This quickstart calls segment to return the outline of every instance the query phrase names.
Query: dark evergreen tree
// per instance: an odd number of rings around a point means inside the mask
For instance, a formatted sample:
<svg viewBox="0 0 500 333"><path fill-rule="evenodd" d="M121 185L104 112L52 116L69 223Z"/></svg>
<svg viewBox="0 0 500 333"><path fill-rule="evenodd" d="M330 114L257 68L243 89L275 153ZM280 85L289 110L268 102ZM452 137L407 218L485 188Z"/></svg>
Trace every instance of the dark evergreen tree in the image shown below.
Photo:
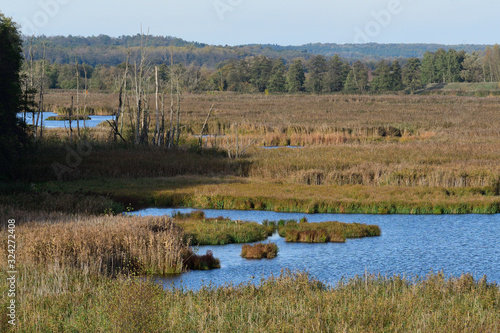
<svg viewBox="0 0 500 333"><path fill-rule="evenodd" d="M250 73L250 81L255 87L259 92L264 92L267 87L267 84L271 75L272 65L272 61L268 58L264 56L257 56L254 60L251 66Z"/></svg>
<svg viewBox="0 0 500 333"><path fill-rule="evenodd" d="M286 79L285 75L286 69L284 62L281 58L274 61L272 69L271 76L268 83L268 87L269 91L274 92L286 92Z"/></svg>
<svg viewBox="0 0 500 333"><path fill-rule="evenodd" d="M390 83L389 90L394 91L399 91L403 89L402 69L398 61L396 60L391 64L390 69Z"/></svg>
<svg viewBox="0 0 500 333"><path fill-rule="evenodd" d="M437 82L437 76L435 64L435 56L434 54L430 52L426 52L421 63L421 81L424 85Z"/></svg>
<svg viewBox="0 0 500 333"><path fill-rule="evenodd" d="M391 74L391 69L385 60L383 60L378 63L374 72L373 73L373 78L371 82L371 90L375 92L383 92L391 90L392 79Z"/></svg>
<svg viewBox="0 0 500 333"><path fill-rule="evenodd" d="M421 80L421 75L420 71L421 63L420 59L416 58L409 58L404 68L403 73L403 83L412 94L423 87Z"/></svg>
<svg viewBox="0 0 500 333"><path fill-rule="evenodd" d="M18 28L14 22L0 13L0 161L0 178L4 178L9 177L15 160L22 146L26 141L25 134L20 121L17 117L17 113L21 111L22 101L22 89L20 73L22 62L22 42Z"/></svg>
<svg viewBox="0 0 500 333"><path fill-rule="evenodd" d="M357 61L352 65L347 77L346 82L344 89L347 92L356 92L361 93L366 91L368 87L368 68L361 61Z"/></svg>
<svg viewBox="0 0 500 333"><path fill-rule="evenodd" d="M309 92L315 93L319 93L323 91L325 78L325 74L328 68L326 57L319 55L312 58L309 63L309 75L307 79L306 85Z"/></svg>
<svg viewBox="0 0 500 333"><path fill-rule="evenodd" d="M335 92L342 91L350 69L348 62L343 62L337 54L329 60L328 65L328 70L326 74L324 91L328 92Z"/></svg>
<svg viewBox="0 0 500 333"><path fill-rule="evenodd" d="M305 77L304 69L301 60L295 60L290 67L288 72L287 79L287 87L289 92L293 93L297 92L304 91L304 87Z"/></svg>

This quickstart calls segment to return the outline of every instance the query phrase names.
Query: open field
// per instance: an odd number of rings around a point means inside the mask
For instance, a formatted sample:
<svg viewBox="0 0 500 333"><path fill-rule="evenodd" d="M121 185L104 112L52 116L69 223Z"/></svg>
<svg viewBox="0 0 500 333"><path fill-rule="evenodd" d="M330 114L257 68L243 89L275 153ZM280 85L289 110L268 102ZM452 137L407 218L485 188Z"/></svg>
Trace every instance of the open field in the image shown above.
<svg viewBox="0 0 500 333"><path fill-rule="evenodd" d="M324 96L296 95L271 96L227 94L216 95L186 95L182 97L182 112L181 121L185 127L181 141L187 146L196 147L199 141L191 134L199 134L209 106L215 102L216 110L208 124L208 131L212 136L203 140L206 147L214 147L226 153L247 148L242 159L235 161L199 156L159 154L153 149L96 149L91 156L85 158L80 169L68 178L127 177L165 177L189 174L209 174L259 177L268 181L301 184L392 186L473 187L498 186L500 179L500 135L497 124L500 123L499 97L483 98L448 96L367 96L333 95ZM63 149L41 150L39 155L33 154L26 161L25 165L33 165L35 158L46 162L63 159L67 152ZM258 146L288 146L305 146L301 149L264 150ZM90 131L102 140L110 137L104 133L110 128L101 127ZM45 179L54 173L41 169L48 164L42 162L36 174ZM116 96L101 94L94 97L112 104ZM59 100L65 92L53 92L47 95Z"/></svg>
<svg viewBox="0 0 500 333"><path fill-rule="evenodd" d="M181 140L182 148L175 150L110 143L109 127L103 126L85 131L89 153L77 160L77 166L55 171L54 163L65 166L75 158L72 152L78 151L78 144L68 145L64 130L46 130L47 141L29 151L15 170L17 179L36 183L59 180L48 185L51 192L66 189L73 193L95 194L107 196L124 206L131 202L136 208L150 205L169 206L192 206L202 208L223 207L227 208L314 212L413 213L442 213L499 212L500 178L500 133L497 125L500 121L499 98L444 96L279 95L275 96L224 94L211 95L183 95L181 121L185 127ZM215 112L209 123L210 138L204 139L204 152L200 151L198 135L209 106L216 103ZM95 95L101 105L114 103L116 95ZM262 149L262 145L298 145L304 148ZM68 92L51 92L48 96L59 100ZM234 157L237 149L240 153L240 158L227 158Z"/></svg>

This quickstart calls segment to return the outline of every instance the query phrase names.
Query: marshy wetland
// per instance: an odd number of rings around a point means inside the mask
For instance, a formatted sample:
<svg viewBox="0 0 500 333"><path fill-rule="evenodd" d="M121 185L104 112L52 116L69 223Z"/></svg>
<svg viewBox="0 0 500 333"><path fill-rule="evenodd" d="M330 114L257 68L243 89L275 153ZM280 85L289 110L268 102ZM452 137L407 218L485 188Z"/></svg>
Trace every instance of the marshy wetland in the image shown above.
<svg viewBox="0 0 500 333"><path fill-rule="evenodd" d="M19 253L19 325L30 331L174 331L180 327L189 331L236 331L253 326L255 331L307 330L396 331L434 330L439 331L495 331L500 329L499 249L500 175L499 97L423 96L302 95L270 96L229 94L216 95L190 94L183 96L183 130L176 150L115 142L108 124L89 128L69 141L69 128L44 128L44 140L28 148L12 171L18 181L2 184L0 202L2 220L18 220ZM369 231L362 239L327 230L281 230L283 238L270 221L299 220L306 216L309 224L337 221L378 226L380 233ZM243 245L275 243L279 251L273 259L251 260L242 257ZM65 106L69 92L50 92L46 102ZM200 147L199 135L208 106L216 105ZM90 94L103 106L116 104L116 94ZM191 215L180 206L204 210L204 215ZM133 138L132 128L124 122L124 140ZM123 216L123 212L145 216ZM261 149L267 146L284 147L276 149ZM5 254L0 265L6 266Z"/></svg>

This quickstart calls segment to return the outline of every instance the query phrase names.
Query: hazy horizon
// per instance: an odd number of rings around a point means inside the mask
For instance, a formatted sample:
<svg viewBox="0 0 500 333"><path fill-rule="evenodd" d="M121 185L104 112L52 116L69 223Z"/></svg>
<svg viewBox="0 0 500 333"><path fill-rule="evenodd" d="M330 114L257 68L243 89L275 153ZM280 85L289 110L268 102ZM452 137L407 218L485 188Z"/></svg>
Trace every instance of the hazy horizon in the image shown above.
<svg viewBox="0 0 500 333"><path fill-rule="evenodd" d="M141 26L152 35L173 36L189 41L218 45L272 44L285 45L301 45L311 43L333 43L340 44L363 43L408 43L443 44L447 45L470 44L492 45L499 42L494 26L497 14L500 10L500 3L487 0L479 0L473 4L464 0L445 0L438 3L430 0L383 0L340 2L330 2L323 0L316 0L307 3L295 0L277 0L270 2L259 0L194 0L187 2L159 2L151 0L143 0L140 6L130 1L119 2L113 1L104 2L93 0L82 2L71 0L26 0L22 2L5 3L0 9L5 14L21 25L23 33L49 36L60 35L89 36L102 34L111 36L134 35L140 32Z"/></svg>

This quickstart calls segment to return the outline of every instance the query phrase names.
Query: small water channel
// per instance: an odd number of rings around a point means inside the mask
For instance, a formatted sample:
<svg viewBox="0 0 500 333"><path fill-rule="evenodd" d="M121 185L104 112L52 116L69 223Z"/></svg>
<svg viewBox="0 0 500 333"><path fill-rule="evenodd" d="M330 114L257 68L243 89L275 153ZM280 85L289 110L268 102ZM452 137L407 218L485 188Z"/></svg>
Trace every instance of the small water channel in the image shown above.
<svg viewBox="0 0 500 333"><path fill-rule="evenodd" d="M210 271L192 271L179 276L167 277L159 279L166 289L175 286L195 290L209 284L219 286L227 284L237 284L252 281L258 283L260 279L279 275L283 269L307 271L313 276L326 283L334 285L343 277L350 278L366 272L390 276L397 274L410 277L442 271L448 276L458 276L464 273L472 273L477 280L486 274L488 281L500 283L500 214L494 215L354 215L283 213L258 211L203 210L208 218L222 216L237 220L246 220L260 222L264 220L297 219L306 216L309 222L333 221L354 222L379 225L382 231L381 237L348 240L343 244L334 243L324 244L309 244L287 243L276 234L268 239L280 246L278 257L272 260L247 260L240 257L242 245L206 246L199 247L199 252L204 254L208 248L221 260L221 269ZM140 210L134 214L145 216L171 215L175 211L188 212L192 209L154 209Z"/></svg>
<svg viewBox="0 0 500 333"><path fill-rule="evenodd" d="M48 112L43 112L43 126L46 128L69 128L69 121L63 121L45 120L48 118L54 116L58 116L58 113ZM91 120L86 120L85 125L88 128L95 128L98 124L107 120L112 120L114 116L96 116L93 115L89 116ZM33 115L30 113L26 113L26 122L29 126L33 124ZM77 128L77 121L73 120L71 123L73 128ZM79 120L79 126L83 129L84 124L83 120ZM23 113L18 113L17 116L18 118L23 119ZM35 114L35 123L38 116L39 115Z"/></svg>

